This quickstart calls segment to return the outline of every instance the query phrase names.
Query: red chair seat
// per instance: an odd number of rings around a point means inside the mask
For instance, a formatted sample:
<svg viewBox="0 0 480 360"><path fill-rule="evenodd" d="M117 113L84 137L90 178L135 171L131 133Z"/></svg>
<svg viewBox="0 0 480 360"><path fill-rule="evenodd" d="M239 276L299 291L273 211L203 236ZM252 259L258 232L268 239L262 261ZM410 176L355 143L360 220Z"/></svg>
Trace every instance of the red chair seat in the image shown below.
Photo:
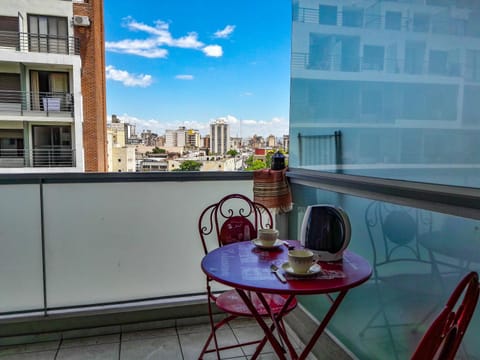
<svg viewBox="0 0 480 360"><path fill-rule="evenodd" d="M239 316L252 316L252 314L238 294L235 290L229 290L218 296L215 303L219 309L231 314ZM288 297L286 295L270 294L263 294L273 313L279 313L284 305ZM268 314L260 300L253 292L252 295L252 301L260 315L265 316ZM288 305L287 313L295 308L297 304L297 300L295 299Z"/></svg>

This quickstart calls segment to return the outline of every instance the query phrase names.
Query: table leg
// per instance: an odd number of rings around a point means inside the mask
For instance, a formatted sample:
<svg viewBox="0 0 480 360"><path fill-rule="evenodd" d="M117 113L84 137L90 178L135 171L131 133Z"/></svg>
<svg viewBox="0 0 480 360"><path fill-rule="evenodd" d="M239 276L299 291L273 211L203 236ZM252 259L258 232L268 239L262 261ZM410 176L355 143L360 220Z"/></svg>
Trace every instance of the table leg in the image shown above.
<svg viewBox="0 0 480 360"><path fill-rule="evenodd" d="M279 334L280 342L284 340L285 344L286 344L292 358L292 359L296 359L298 357L291 343L288 338L288 336L284 327L282 321L283 316L287 314L288 308L295 297L294 295L290 295L280 311L276 316L272 313L266 300L262 293L257 293L257 296L260 300L265 309L268 311L271 318L273 322L274 327L276 327Z"/></svg>
<svg viewBox="0 0 480 360"><path fill-rule="evenodd" d="M235 289L239 295L245 303L261 328L262 328L264 332L266 337L271 344L273 348L279 359L283 360L287 360L284 353L284 349L276 338L273 333L274 325L271 330L270 328L265 322L261 315L258 312L252 302L242 289Z"/></svg>
<svg viewBox="0 0 480 360"><path fill-rule="evenodd" d="M325 329L328 323L336 311L338 307L343 300L348 291L349 290L345 290L340 292L333 302L330 308L320 324L316 331L303 351L300 355L298 359L301 360L305 360L308 355L312 349L314 345L322 333Z"/></svg>

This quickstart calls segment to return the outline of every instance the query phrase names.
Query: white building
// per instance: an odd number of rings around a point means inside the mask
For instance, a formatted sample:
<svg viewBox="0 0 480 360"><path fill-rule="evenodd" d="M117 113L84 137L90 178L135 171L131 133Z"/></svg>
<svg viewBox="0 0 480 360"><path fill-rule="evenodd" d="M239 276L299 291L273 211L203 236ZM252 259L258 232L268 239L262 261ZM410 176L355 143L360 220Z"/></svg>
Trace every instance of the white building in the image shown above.
<svg viewBox="0 0 480 360"><path fill-rule="evenodd" d="M210 150L212 154L225 154L230 148L230 131L228 123L223 120L216 120L214 123L210 124Z"/></svg>
<svg viewBox="0 0 480 360"><path fill-rule="evenodd" d="M81 60L74 33L72 2L52 0L6 1L1 2L0 16L0 172L80 172L84 170L84 160L82 126L83 117L81 85Z"/></svg>
<svg viewBox="0 0 480 360"><path fill-rule="evenodd" d="M127 131L128 127L127 124L119 123L112 123L107 124L107 172L136 172L136 156L135 145L131 145L127 144Z"/></svg>

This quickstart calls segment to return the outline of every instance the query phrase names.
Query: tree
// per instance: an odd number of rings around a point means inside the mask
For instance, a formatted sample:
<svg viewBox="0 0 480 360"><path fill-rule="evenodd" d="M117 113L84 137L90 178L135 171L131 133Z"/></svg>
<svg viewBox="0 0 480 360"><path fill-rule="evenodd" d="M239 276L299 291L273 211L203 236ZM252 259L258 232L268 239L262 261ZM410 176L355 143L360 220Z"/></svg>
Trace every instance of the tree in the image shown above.
<svg viewBox="0 0 480 360"><path fill-rule="evenodd" d="M245 162L247 166L245 170L248 171L260 170L261 169L266 168L266 164L261 160L254 160L253 155L251 156L245 160Z"/></svg>
<svg viewBox="0 0 480 360"><path fill-rule="evenodd" d="M183 161L178 169L175 170L177 171L199 171L203 163L192 160L186 160L184 161Z"/></svg>
<svg viewBox="0 0 480 360"><path fill-rule="evenodd" d="M239 154L237 150L233 149L229 149L231 150L228 150L226 154L232 157L234 157Z"/></svg>
<svg viewBox="0 0 480 360"><path fill-rule="evenodd" d="M165 149L161 149L161 148L156 147L152 149L152 153L155 154L165 154L166 152L166 150Z"/></svg>

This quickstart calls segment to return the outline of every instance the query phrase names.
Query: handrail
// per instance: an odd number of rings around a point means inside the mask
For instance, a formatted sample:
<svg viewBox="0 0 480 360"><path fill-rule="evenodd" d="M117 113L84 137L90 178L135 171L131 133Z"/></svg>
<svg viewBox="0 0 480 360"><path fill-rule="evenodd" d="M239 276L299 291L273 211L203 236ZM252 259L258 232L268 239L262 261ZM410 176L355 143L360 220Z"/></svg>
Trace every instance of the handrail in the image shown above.
<svg viewBox="0 0 480 360"><path fill-rule="evenodd" d="M16 51L29 52L36 52L57 54L80 55L80 45L79 38L70 36L63 36L20 32L4 31L0 31L0 48L12 48Z"/></svg>
<svg viewBox="0 0 480 360"><path fill-rule="evenodd" d="M49 116L55 113L67 112L73 117L74 105L74 99L73 94L65 92L42 92L26 91L0 90L0 114L4 112L13 113L18 113L21 115L25 115L25 111L32 112L39 112L38 115L44 115ZM33 115L31 112L29 115Z"/></svg>
<svg viewBox="0 0 480 360"><path fill-rule="evenodd" d="M402 58L363 56L350 56L328 55L321 58L313 59L310 53L297 52L293 52L291 60L292 69L299 69L350 72L375 71L395 74L424 75L454 77L464 77L468 80L475 81L480 81L480 76L474 67L466 66L462 63L446 63L444 67L438 67L428 61L418 62L407 62Z"/></svg>
<svg viewBox="0 0 480 360"><path fill-rule="evenodd" d="M41 148L27 149L0 149L0 168L38 167L45 167L49 168L56 167L74 167L75 161L75 150L66 146L46 146Z"/></svg>
<svg viewBox="0 0 480 360"><path fill-rule="evenodd" d="M415 24L413 16L401 16L400 23L398 28L389 27L384 29L387 31L404 31L418 33L441 35L468 36L480 38L480 32L471 30L466 25L464 29L453 26L449 26L453 23L449 18L444 19L438 16L445 15L445 12L441 12L431 17L425 27L420 24ZM338 26L360 28L376 30L381 28L382 23L385 23L385 15L363 11L363 17L361 23L357 26L345 24L341 25L337 22L334 24L320 24L319 19L320 10L316 8L297 7L293 13L293 22L310 23L331 26ZM345 11L338 10L338 14L343 14Z"/></svg>

